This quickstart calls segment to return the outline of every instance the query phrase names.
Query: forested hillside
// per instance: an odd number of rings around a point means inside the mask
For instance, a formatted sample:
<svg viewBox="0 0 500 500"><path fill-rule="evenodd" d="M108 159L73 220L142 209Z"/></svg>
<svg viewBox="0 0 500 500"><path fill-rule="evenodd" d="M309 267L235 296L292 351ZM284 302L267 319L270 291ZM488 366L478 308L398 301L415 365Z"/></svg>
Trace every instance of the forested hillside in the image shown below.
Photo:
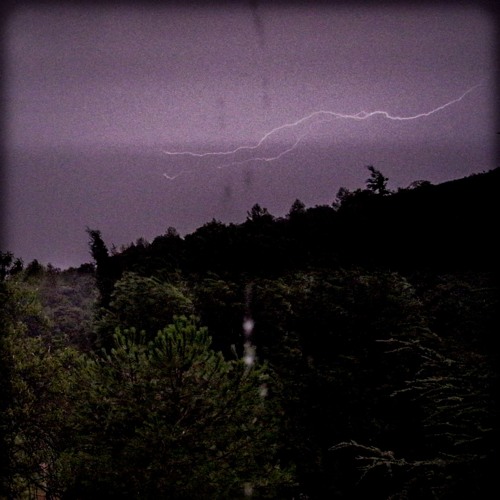
<svg viewBox="0 0 500 500"><path fill-rule="evenodd" d="M141 238L122 249L108 248L99 229L87 229L93 263L62 271L33 262L27 266L10 254L2 252L0 264L0 410L0 498L124 498L137 499L180 498L423 499L486 498L494 484L498 458L498 353L495 342L498 329L498 249L495 238L500 169L438 185L422 181L392 193L382 172L368 166L366 186L354 191L339 189L329 206L307 207L297 199L285 217L275 217L258 204L251 208L244 224L227 224L214 220L182 238L173 227L149 243Z"/></svg>
<svg viewBox="0 0 500 500"><path fill-rule="evenodd" d="M287 270L322 266L359 265L404 270L489 270L496 265L498 252L495 234L496 216L499 206L500 169L434 186L425 181L415 182L407 188L392 192L387 189L387 179L373 167L365 188L349 191L341 187L333 204L306 208L300 200L295 201L286 217L275 218L265 209L256 204L249 212L244 224L226 224L213 220L181 239L174 228L169 228L165 234L148 243L142 239L119 252L113 252L106 264L102 260L104 253L96 248L94 256L112 282L126 269L145 274L166 270L180 269L185 272L215 272L228 275L246 272L252 274L278 274Z"/></svg>

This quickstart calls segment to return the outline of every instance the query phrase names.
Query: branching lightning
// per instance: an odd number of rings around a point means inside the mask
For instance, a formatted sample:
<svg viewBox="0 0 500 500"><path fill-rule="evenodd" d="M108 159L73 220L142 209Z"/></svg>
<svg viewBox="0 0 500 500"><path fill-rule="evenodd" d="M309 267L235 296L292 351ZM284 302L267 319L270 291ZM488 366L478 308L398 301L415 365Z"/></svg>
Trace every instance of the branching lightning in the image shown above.
<svg viewBox="0 0 500 500"><path fill-rule="evenodd" d="M309 122L309 126L307 131L299 136L291 146L277 154L273 156L259 156L231 162L218 167L223 168L236 165L240 165L254 161L269 162L277 160L294 150L306 136L310 135L312 126L316 124L333 121L331 119L340 119L360 121L369 119L376 116L380 116L388 120L397 121L409 121L427 117L439 112L461 101L470 93L479 87L483 85L483 82L470 88L458 97L428 111L406 116L394 115L384 110L377 110L369 112L363 111L353 114L348 114L325 110L317 110L293 122L287 123L274 128L262 136L255 144L239 146L231 150L199 153L191 151L175 151L163 150L163 153L169 156L186 156L194 158L223 157L235 155L241 152L255 151L261 147L270 138L283 130L294 129ZM180 174L171 176L164 174L165 177L170 180L177 178Z"/></svg>
<svg viewBox="0 0 500 500"><path fill-rule="evenodd" d="M163 176L169 180L174 180L182 174L182 173L182 172L175 175L169 175L165 173L163 173Z"/></svg>
<svg viewBox="0 0 500 500"><path fill-rule="evenodd" d="M253 157L219 166L218 168L225 168L233 166L241 165L255 161L266 162L268 163L279 159L294 150L299 145L301 141L311 133L312 126L321 123L329 122L331 120L321 120L310 125L307 131L300 135L290 147L282 151L275 156L257 157Z"/></svg>

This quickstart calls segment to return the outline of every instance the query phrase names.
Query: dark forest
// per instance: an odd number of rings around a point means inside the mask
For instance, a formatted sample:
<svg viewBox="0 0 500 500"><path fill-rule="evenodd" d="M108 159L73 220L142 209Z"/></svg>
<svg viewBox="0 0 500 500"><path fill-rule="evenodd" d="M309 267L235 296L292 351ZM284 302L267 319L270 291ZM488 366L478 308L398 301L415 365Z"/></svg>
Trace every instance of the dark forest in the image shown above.
<svg viewBox="0 0 500 500"><path fill-rule="evenodd" d="M149 243L143 238L119 248L109 247L98 228L87 228L91 262L64 271L35 261L24 263L9 252L0 252L0 499L127 499L262 498L285 499L426 499L487 498L495 488L498 463L498 331L499 293L497 217L499 211L500 169L436 185L421 180L392 192L383 173L369 165L365 186L353 191L343 188L332 194L332 204L308 207L296 199L286 216L276 217L258 203L249 209L246 221L238 225L212 220L184 238L171 226Z"/></svg>

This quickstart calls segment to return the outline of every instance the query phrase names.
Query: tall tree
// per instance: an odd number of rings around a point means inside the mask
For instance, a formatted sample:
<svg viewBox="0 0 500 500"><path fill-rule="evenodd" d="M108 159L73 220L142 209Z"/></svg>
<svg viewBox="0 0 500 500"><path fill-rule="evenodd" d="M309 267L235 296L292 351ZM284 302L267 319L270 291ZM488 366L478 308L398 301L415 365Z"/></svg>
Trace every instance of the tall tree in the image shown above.
<svg viewBox="0 0 500 500"><path fill-rule="evenodd" d="M370 177L366 181L367 189L375 194L378 194L384 196L389 194L390 192L387 187L388 178L383 175L380 171L376 169L372 166L365 167L370 171Z"/></svg>
<svg viewBox="0 0 500 500"><path fill-rule="evenodd" d="M177 499L202 498L237 498L252 489L258 496L276 498L290 483L290 474L279 467L274 429L279 411L274 402L266 397L264 388L270 379L264 367L246 364L243 360L225 361L221 354L210 349L210 340L205 329L199 328L193 320L179 318L148 342L133 330L123 331L117 330L114 347L105 356L90 358L83 366L78 386L73 426L80 431L71 461L73 482L67 498L98 496L138 499L169 498Z"/></svg>
<svg viewBox="0 0 500 500"><path fill-rule="evenodd" d="M47 339L47 322L36 294L27 283L17 277L10 276L8 280L0 282L0 498L23 498L27 484L37 485L42 474L41 463L47 463L46 444L50 441L49 434L58 430L54 422L42 424L43 416L52 413L48 410L52 400L48 395L51 391L57 377L50 370L45 354L49 353L49 349L45 343Z"/></svg>
<svg viewBox="0 0 500 500"><path fill-rule="evenodd" d="M114 283L118 277L119 273L115 262L111 259L106 245L99 230L87 228L86 231L89 236L89 246L90 252L94 260L96 267L96 282L100 295L100 305L105 307L109 303L113 289Z"/></svg>

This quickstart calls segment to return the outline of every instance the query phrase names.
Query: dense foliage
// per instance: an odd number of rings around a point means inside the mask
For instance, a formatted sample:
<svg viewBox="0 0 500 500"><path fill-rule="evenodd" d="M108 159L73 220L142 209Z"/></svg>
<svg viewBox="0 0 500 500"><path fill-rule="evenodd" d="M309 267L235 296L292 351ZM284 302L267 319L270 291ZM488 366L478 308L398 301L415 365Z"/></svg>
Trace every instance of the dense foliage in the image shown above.
<svg viewBox="0 0 500 500"><path fill-rule="evenodd" d="M183 239L172 227L150 244L142 239L123 249L109 252L99 231L88 229L94 265L62 271L33 262L25 267L10 254L0 253L0 412L0 498L153 498L406 498L485 498L494 482L498 453L498 356L495 345L499 309L497 256L492 234L499 175L498 170L437 186L422 181L393 193L387 187L387 178L370 166L366 189L340 190L333 205L307 208L297 199L285 218L274 218L265 208L255 205L242 225L210 222Z"/></svg>

